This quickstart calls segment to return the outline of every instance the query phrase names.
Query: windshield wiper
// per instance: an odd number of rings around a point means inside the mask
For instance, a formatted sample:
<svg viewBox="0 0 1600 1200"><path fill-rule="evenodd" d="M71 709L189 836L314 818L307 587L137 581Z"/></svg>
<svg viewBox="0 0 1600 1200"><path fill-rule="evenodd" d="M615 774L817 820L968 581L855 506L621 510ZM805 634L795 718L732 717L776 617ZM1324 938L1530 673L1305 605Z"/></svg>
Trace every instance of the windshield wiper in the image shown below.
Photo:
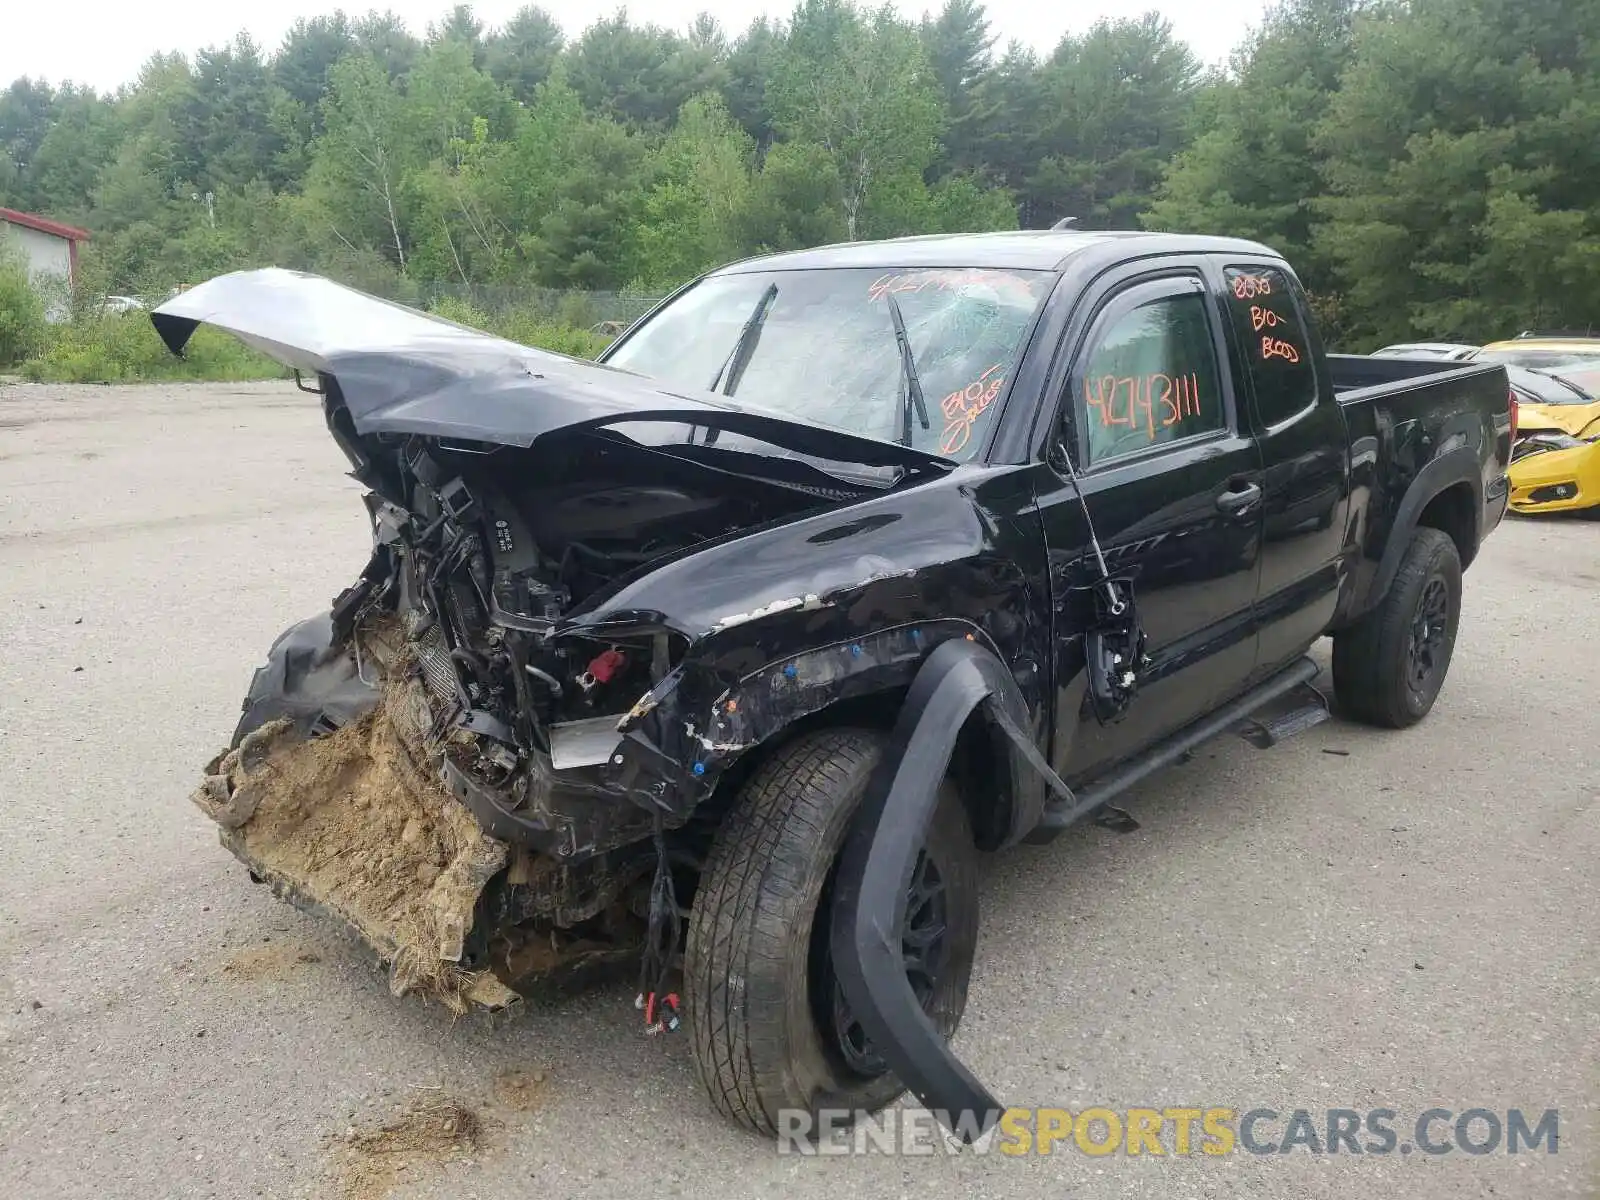
<svg viewBox="0 0 1600 1200"><path fill-rule="evenodd" d="M1545 374L1571 391L1579 397L1583 403L1592 403L1596 398L1580 385L1569 379L1553 372L1541 371L1540 374Z"/></svg>
<svg viewBox="0 0 1600 1200"><path fill-rule="evenodd" d="M742 329L739 337L729 356L719 368L709 385L709 390L716 393L726 374L726 384L720 393L731 397L738 385L758 343L762 327L779 290L775 282L767 287Z"/></svg>
<svg viewBox="0 0 1600 1200"><path fill-rule="evenodd" d="M1524 366L1517 363L1514 367L1515 372L1524 372L1557 383L1578 397L1579 403L1593 403L1596 398L1580 385L1549 368ZM1536 402L1560 404L1574 402L1560 400L1531 387L1525 380L1522 386L1537 397ZM1513 366L1508 366L1508 374L1513 374Z"/></svg>
<svg viewBox="0 0 1600 1200"><path fill-rule="evenodd" d="M930 427L923 394L902 312L893 291L885 291L884 296L892 321L901 359L904 390L901 409L901 444L909 447L912 443L912 418L913 406L922 429L926 430Z"/></svg>

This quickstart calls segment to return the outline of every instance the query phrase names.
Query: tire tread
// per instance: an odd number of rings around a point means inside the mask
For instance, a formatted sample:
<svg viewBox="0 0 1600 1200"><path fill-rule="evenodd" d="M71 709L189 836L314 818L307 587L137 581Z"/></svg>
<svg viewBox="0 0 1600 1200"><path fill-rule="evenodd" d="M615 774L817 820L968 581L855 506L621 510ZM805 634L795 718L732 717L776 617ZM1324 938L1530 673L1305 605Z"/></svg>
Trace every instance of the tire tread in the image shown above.
<svg viewBox="0 0 1600 1200"><path fill-rule="evenodd" d="M1416 528L1392 583L1377 607L1334 637L1332 662L1335 690L1341 706L1348 715L1365 724L1392 729L1407 728L1421 718L1411 713L1405 698L1404 659L1410 623L1421 589L1442 558L1455 578L1456 593L1459 598L1461 569L1455 542L1442 531L1428 527Z"/></svg>

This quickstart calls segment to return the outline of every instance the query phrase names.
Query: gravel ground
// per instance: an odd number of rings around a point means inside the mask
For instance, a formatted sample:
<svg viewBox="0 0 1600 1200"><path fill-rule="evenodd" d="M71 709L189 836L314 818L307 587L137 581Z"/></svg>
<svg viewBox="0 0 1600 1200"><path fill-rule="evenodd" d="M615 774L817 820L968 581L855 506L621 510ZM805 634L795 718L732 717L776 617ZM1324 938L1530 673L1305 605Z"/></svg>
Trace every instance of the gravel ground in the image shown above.
<svg viewBox="0 0 1600 1200"><path fill-rule="evenodd" d="M201 765L227 738L250 671L283 625L326 604L366 557L363 511L313 400L282 384L193 387L0 387L0 994L0 1194L18 1197L378 1196L392 1177L402 1197L922 1196L928 1188L978 1197L1547 1197L1600 1194L1597 849L1598 643L1585 633L1600 595L1600 524L1507 520L1468 575L1466 610L1453 674L1431 718L1399 736L1332 721L1268 753L1222 740L1142 788L1127 804L1144 826L1129 836L1090 828L997 858L987 870L983 939L960 1051L1000 1096L1015 1104L1396 1109L1401 1134L1424 1108L1561 1109L1559 1154L1091 1158L1084 1155L793 1158L720 1122L696 1089L682 1038L642 1038L629 991L603 990L494 1022L390 998L380 975L351 943L254 887L186 797ZM344 1167L339 1144L416 1096L459 1097L487 1120L482 1146L453 1155L403 1154L377 1183ZM512 1067L534 1073L517 1092L501 1075Z"/></svg>

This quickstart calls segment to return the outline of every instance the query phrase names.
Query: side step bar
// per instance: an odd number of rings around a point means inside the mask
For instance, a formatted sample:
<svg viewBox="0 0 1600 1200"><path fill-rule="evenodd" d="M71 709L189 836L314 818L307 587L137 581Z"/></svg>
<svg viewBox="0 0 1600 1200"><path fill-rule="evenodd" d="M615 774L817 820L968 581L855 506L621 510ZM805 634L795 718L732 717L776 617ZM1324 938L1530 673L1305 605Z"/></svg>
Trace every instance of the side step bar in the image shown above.
<svg viewBox="0 0 1600 1200"><path fill-rule="evenodd" d="M1183 728L1142 755L1078 792L1074 803L1068 804L1057 798L1047 804L1038 826L1023 840L1030 844L1047 844L1068 827L1106 805L1112 799L1205 742L1250 718L1253 714L1314 679L1321 669L1309 657L1300 659L1223 708Z"/></svg>

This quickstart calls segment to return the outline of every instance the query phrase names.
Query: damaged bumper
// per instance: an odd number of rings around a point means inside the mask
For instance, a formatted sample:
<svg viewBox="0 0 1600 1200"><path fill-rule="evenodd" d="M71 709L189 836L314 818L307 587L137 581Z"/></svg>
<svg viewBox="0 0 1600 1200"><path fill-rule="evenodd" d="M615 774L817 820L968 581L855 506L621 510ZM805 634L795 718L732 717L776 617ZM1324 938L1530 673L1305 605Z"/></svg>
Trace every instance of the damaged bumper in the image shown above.
<svg viewBox="0 0 1600 1200"><path fill-rule="evenodd" d="M1600 504L1600 441L1585 441L1552 431L1530 435L1522 439L1509 471L1511 490L1509 504L1515 512L1527 514L1581 510Z"/></svg>
<svg viewBox="0 0 1600 1200"><path fill-rule="evenodd" d="M286 716L262 724L209 764L193 801L220 826L221 842L276 894L298 906L343 921L389 966L391 988L397 996L414 990L433 995L460 1013L475 1003L495 1010L513 1003L517 995L489 970L472 970L463 962L484 888L510 863L510 846L485 832L417 767L388 711L407 702L398 694L328 735L307 740Z"/></svg>
<svg viewBox="0 0 1600 1200"><path fill-rule="evenodd" d="M627 885L648 870L648 843L612 846L567 863L579 839L576 818L549 819L562 789L546 789L535 813L507 814L507 800L478 785L469 804L447 784L472 777L451 759L474 736L469 729L439 730L423 669L405 670L409 649L390 622L368 623L339 645L332 643L336 619L327 613L290 627L273 645L266 664L255 673L231 747L210 762L192 800L218 825L222 843L282 900L345 926L387 966L393 993L420 992L455 1010L508 1008L528 986L633 959L639 934L624 902ZM600 822L583 825L586 840L608 831L623 837L628 814L611 801L591 806Z"/></svg>

